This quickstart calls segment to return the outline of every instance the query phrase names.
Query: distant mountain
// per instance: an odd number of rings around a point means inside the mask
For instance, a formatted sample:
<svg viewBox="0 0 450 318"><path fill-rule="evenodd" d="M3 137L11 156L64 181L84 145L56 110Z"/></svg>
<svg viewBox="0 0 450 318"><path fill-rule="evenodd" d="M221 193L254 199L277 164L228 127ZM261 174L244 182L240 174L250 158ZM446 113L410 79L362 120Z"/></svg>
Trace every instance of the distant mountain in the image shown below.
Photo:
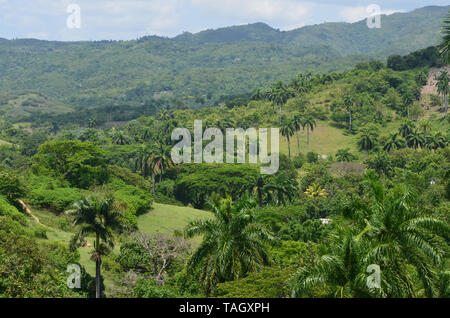
<svg viewBox="0 0 450 318"><path fill-rule="evenodd" d="M444 7L427 7L408 12L381 16L381 29L368 29L365 21L354 23L326 23L304 27L290 31L279 31L263 23L259 23L204 31L195 34L185 33L172 39L151 36L132 41L57 42L28 39L10 40L0 39L0 91L30 90L44 95L60 104L70 107L100 107L129 106L134 108L152 104L155 99L175 97L190 105L207 105L220 101L222 96L243 94L278 79L288 80L301 71L328 72L346 69L361 61L372 59L384 60L388 55L405 53L438 43L440 25L450 6Z"/></svg>
<svg viewBox="0 0 450 318"><path fill-rule="evenodd" d="M230 43L252 41L304 47L315 45L329 46L336 50L342 55L371 53L392 54L403 54L438 43L439 35L436 31L440 28L442 21L450 7L429 6L405 13L397 13L381 16L381 28L368 28L365 20L354 23L334 22L308 26L290 31L279 31L263 23L258 23L203 31L195 34L187 33L178 36L172 39L178 42L197 45L202 45L210 43Z"/></svg>

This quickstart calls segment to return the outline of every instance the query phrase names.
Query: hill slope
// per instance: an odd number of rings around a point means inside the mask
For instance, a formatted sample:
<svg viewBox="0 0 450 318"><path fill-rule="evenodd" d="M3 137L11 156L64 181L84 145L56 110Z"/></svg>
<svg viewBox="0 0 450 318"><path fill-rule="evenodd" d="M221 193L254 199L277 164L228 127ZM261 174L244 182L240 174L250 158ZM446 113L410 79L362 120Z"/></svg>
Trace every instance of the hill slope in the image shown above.
<svg viewBox="0 0 450 318"><path fill-rule="evenodd" d="M405 13L398 13L382 17L382 27L378 29L368 29L364 20L356 23L326 23L302 28L287 32L281 32L261 23L206 31L195 34L186 33L172 39L156 37L145 37L136 41L100 42L50 42L27 39L19 40L0 40L0 90L9 91L29 89L36 91L72 107L88 107L118 105L144 105L158 96L174 97L195 96L194 105L214 104L224 95L246 93L276 79L286 80L293 77L300 71L309 70L324 72L346 69L360 61L375 57L380 60L391 54L404 53L434 44L438 41L440 24L449 7L428 7Z"/></svg>

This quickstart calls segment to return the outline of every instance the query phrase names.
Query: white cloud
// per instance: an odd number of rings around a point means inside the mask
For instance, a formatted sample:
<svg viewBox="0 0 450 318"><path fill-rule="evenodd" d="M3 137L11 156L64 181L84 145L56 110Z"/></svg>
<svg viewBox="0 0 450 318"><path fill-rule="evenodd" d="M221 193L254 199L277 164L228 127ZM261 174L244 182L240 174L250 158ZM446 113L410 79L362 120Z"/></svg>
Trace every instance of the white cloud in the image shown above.
<svg viewBox="0 0 450 318"><path fill-rule="evenodd" d="M309 2L301 2L293 0L223 0L219 1L203 0L191 0L192 4L200 10L205 10L217 15L235 19L237 18L247 22L264 21L282 25L282 28L289 27L294 28L304 24L304 18L308 16L314 4Z"/></svg>

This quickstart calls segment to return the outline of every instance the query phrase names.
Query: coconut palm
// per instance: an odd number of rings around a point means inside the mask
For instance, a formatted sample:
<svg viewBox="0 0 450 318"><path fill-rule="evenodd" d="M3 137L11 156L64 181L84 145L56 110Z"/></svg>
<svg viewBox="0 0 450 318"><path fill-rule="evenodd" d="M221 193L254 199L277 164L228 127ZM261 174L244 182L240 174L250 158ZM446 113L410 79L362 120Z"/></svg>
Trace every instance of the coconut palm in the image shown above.
<svg viewBox="0 0 450 318"><path fill-rule="evenodd" d="M423 148L424 144L425 144L425 140L421 133L420 134L417 130L413 130L406 138L406 142L407 146L412 148L417 149L420 147Z"/></svg>
<svg viewBox="0 0 450 318"><path fill-rule="evenodd" d="M90 196L82 199L74 204L74 209L67 213L74 217L74 225L80 226L78 230L71 240L71 246L73 249L79 246L84 242L87 235L95 234L94 249L92 255L92 259L96 264L96 298L102 298L101 281L101 272L102 256L107 254L114 246L114 233L122 229L121 214L115 207L113 197L99 198L94 196Z"/></svg>
<svg viewBox="0 0 450 318"><path fill-rule="evenodd" d="M286 137L288 142L288 147L289 159L291 159L291 152L290 137L293 136L295 130L293 121L290 121L286 120L282 123L281 128L281 132L282 136Z"/></svg>
<svg viewBox="0 0 450 318"><path fill-rule="evenodd" d="M399 134L400 133L391 133L390 136L389 140L386 143L383 148L384 151L389 152L394 149L399 149L403 148L404 144L405 144L404 140L398 138Z"/></svg>
<svg viewBox="0 0 450 318"><path fill-rule="evenodd" d="M372 131L369 129L363 129L358 139L358 145L361 151L366 151L366 155L368 158L369 154L369 151L375 147L376 138L376 134Z"/></svg>
<svg viewBox="0 0 450 318"><path fill-rule="evenodd" d="M247 199L234 203L230 197L220 199L213 195L208 203L214 216L212 219L192 221L185 229L185 235L189 238L199 235L203 237L203 241L188 261L187 266L188 272L192 272L195 268L200 267L200 280L205 293L209 296L212 292L216 283L230 281L245 277L248 273L257 271L270 262L266 243L274 241L273 235L257 222L251 210L253 206Z"/></svg>
<svg viewBox="0 0 450 318"><path fill-rule="evenodd" d="M314 129L317 125L316 121L312 115L308 114L303 118L302 125L304 130L306 127L307 133L307 152L309 152L309 135L310 131L314 131Z"/></svg>
<svg viewBox="0 0 450 318"><path fill-rule="evenodd" d="M427 215L417 202L417 194L405 185L399 185L393 189L387 191L380 180L373 179L369 181L375 203L371 206L371 216L369 222L370 229L369 233L376 243L368 252L366 257L369 261L379 265L383 268L389 268L397 274L397 281L390 284L391 288L398 289L389 293L401 293L407 297L415 296L412 281L409 273L405 270L406 264L410 264L416 268L417 274L422 281L427 297L433 297L434 293L433 282L435 275L432 265L439 265L444 254L436 240L438 236L448 236L448 224L444 222ZM399 286L403 286L403 290L398 290Z"/></svg>
<svg viewBox="0 0 450 318"><path fill-rule="evenodd" d="M295 114L292 121L293 128L295 131L296 136L297 140L297 146L298 152L297 150L297 155L300 156L300 144L299 131L301 128L302 127L303 119L302 115L298 114Z"/></svg>

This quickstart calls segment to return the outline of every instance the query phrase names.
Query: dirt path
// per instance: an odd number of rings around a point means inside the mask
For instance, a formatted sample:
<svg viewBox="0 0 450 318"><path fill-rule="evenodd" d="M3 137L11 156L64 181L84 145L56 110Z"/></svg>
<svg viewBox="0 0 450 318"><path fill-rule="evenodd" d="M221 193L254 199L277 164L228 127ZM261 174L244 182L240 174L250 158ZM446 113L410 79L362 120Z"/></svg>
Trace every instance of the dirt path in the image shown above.
<svg viewBox="0 0 450 318"><path fill-rule="evenodd" d="M39 218L35 216L27 206L22 200L18 200L20 204L21 204L23 209L25 210L27 214L31 216L39 225L44 226L46 226L40 222Z"/></svg>

